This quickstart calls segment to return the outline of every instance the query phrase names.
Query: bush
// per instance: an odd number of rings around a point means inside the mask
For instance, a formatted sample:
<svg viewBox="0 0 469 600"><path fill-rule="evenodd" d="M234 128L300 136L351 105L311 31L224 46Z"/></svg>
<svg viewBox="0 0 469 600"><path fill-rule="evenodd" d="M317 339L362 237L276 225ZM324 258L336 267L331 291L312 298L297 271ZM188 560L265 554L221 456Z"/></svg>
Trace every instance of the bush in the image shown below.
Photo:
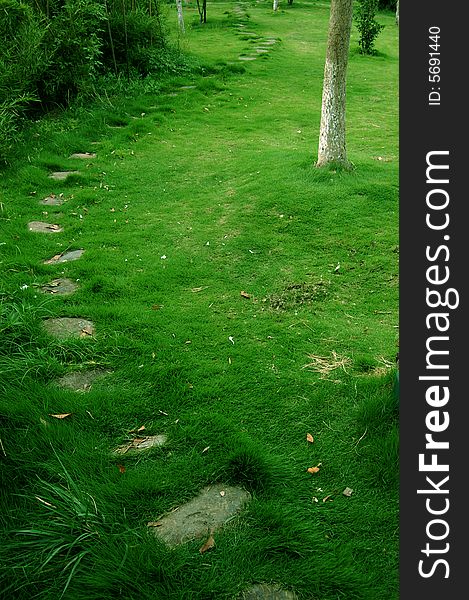
<svg viewBox="0 0 469 600"><path fill-rule="evenodd" d="M105 24L105 12L103 3L90 0L67 0L62 9L49 23L44 40L44 50L46 54L46 67L41 77L37 82L37 89L40 100L46 105L53 103L65 105L79 93L87 94L92 90L101 69L102 41Z"/></svg>
<svg viewBox="0 0 469 600"><path fill-rule="evenodd" d="M125 13L114 11L109 15L109 28L103 39L103 63L106 70L123 71L135 75L144 76L153 72L152 59L155 53L165 46L165 37L158 11L153 16L140 9Z"/></svg>
<svg viewBox="0 0 469 600"><path fill-rule="evenodd" d="M355 21L360 34L359 45L360 53L370 55L375 54L374 44L376 38L384 27L376 21L375 16L378 9L378 0L358 0L354 14Z"/></svg>

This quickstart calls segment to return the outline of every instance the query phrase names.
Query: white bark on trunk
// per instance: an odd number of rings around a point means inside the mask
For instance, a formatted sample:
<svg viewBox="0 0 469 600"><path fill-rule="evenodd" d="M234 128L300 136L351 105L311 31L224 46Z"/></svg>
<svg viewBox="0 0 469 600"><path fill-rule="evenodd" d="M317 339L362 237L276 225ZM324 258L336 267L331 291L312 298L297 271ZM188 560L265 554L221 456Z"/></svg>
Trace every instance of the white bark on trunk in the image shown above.
<svg viewBox="0 0 469 600"><path fill-rule="evenodd" d="M178 19L179 26L182 33L185 33L185 29L183 16L182 7L182 0L176 0Z"/></svg>
<svg viewBox="0 0 469 600"><path fill-rule="evenodd" d="M396 9L396 23L399 28L399 0L397 0Z"/></svg>
<svg viewBox="0 0 469 600"><path fill-rule="evenodd" d="M273 10L275 11L279 10L278 9L279 0L273 0Z"/></svg>
<svg viewBox="0 0 469 600"><path fill-rule="evenodd" d="M351 27L352 22L353 0L331 0L331 9L325 66L323 87L321 119L317 167L332 163L337 163L347 167L351 166L347 159L346 150L345 127L346 97L346 79Z"/></svg>

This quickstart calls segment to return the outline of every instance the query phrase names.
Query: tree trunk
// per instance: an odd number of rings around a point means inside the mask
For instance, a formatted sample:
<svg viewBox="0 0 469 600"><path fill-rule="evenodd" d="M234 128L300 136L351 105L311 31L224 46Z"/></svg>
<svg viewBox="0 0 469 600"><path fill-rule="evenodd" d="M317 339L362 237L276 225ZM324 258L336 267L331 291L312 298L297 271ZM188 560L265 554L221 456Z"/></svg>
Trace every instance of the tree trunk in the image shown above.
<svg viewBox="0 0 469 600"><path fill-rule="evenodd" d="M278 9L279 0L273 0L273 11L277 11Z"/></svg>
<svg viewBox="0 0 469 600"><path fill-rule="evenodd" d="M396 9L396 14L395 19L396 17L396 23L399 28L399 0L397 0Z"/></svg>
<svg viewBox="0 0 469 600"><path fill-rule="evenodd" d="M182 33L185 33L185 29L183 16L182 7L182 0L176 0L178 19L179 26Z"/></svg>
<svg viewBox="0 0 469 600"><path fill-rule="evenodd" d="M353 0L331 0L330 18L324 75L321 119L317 166L320 167L332 163L339 164L347 168L351 167L346 155L345 123L346 103L346 79L353 9Z"/></svg>

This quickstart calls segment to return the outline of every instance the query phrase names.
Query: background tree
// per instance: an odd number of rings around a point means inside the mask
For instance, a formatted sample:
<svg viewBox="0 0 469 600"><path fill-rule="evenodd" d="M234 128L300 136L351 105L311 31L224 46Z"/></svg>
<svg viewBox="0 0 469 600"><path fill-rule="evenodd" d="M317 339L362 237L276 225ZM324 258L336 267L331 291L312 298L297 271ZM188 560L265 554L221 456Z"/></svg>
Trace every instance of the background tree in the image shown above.
<svg viewBox="0 0 469 600"><path fill-rule="evenodd" d="M200 18L200 23L206 23L206 0L202 0L202 4L201 5L199 0L197 0L197 5Z"/></svg>
<svg viewBox="0 0 469 600"><path fill-rule="evenodd" d="M182 7L182 0L176 0L177 11L178 15L178 21L180 29L182 33L185 33L185 29L183 16Z"/></svg>
<svg viewBox="0 0 469 600"><path fill-rule="evenodd" d="M353 9L353 0L331 0L330 18L324 74L321 119L317 167L333 163L348 168L352 166L348 161L346 153L345 124L346 100L346 79Z"/></svg>
<svg viewBox="0 0 469 600"><path fill-rule="evenodd" d="M384 27L376 21L375 17L378 10L378 0L358 0L355 10L354 16L357 27L360 34L359 43L360 53L370 55L375 54L374 44L376 38Z"/></svg>
<svg viewBox="0 0 469 600"><path fill-rule="evenodd" d="M397 0L396 7L396 23L399 28L399 0Z"/></svg>

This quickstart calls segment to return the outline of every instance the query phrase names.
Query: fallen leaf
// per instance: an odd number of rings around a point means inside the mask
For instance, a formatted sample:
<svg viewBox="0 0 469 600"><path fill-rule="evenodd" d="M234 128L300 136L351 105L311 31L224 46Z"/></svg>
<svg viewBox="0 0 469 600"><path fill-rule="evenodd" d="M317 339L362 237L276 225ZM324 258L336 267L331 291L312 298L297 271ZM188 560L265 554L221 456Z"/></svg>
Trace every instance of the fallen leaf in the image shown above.
<svg viewBox="0 0 469 600"><path fill-rule="evenodd" d="M215 541L212 535L210 535L206 542L199 548L199 552L202 554L207 551L211 549L215 546Z"/></svg>
<svg viewBox="0 0 469 600"><path fill-rule="evenodd" d="M312 500L313 502L317 503L318 502L318 498L317 497L313 497Z"/></svg>
<svg viewBox="0 0 469 600"><path fill-rule="evenodd" d="M62 254L58 254L56 255L55 255L50 259L44 262L46 263L43 264L50 264L57 261L57 260L61 258Z"/></svg>
<svg viewBox="0 0 469 600"><path fill-rule="evenodd" d="M343 495L350 497L353 491L353 489L348 487L346 487L342 493L343 493Z"/></svg>
<svg viewBox="0 0 469 600"><path fill-rule="evenodd" d="M313 443L314 441L314 440L313 436L309 433L308 432L306 438L308 442Z"/></svg>
<svg viewBox="0 0 469 600"><path fill-rule="evenodd" d="M160 413L166 416L168 416L168 413L165 412L161 410L159 410Z"/></svg>
<svg viewBox="0 0 469 600"><path fill-rule="evenodd" d="M202 453L204 453L211 447L209 446L205 447L202 451Z"/></svg>
<svg viewBox="0 0 469 600"><path fill-rule="evenodd" d="M145 425L143 425L139 428L138 428L137 432L139 432L145 430Z"/></svg>
<svg viewBox="0 0 469 600"><path fill-rule="evenodd" d="M54 505L44 500L38 496L35 496L36 499L45 505L49 507L56 508Z"/></svg>
<svg viewBox="0 0 469 600"><path fill-rule="evenodd" d="M152 305L151 309L154 310L160 310L162 307L162 305L155 304L153 305Z"/></svg>
<svg viewBox="0 0 469 600"><path fill-rule="evenodd" d="M225 495L225 491L221 490L223 491L220 491L220 496L224 497Z"/></svg>
<svg viewBox="0 0 469 600"><path fill-rule="evenodd" d="M329 495L322 499L324 500L321 501L325 502L329 500L333 501L332 500L332 495L333 494Z"/></svg>
<svg viewBox="0 0 469 600"><path fill-rule="evenodd" d="M119 470L120 473L124 473L126 470L126 468L122 465L118 464L116 465Z"/></svg>
<svg viewBox="0 0 469 600"><path fill-rule="evenodd" d="M57 419L64 419L70 416L73 413L65 413L61 414L49 414L49 416L50 416Z"/></svg>
<svg viewBox="0 0 469 600"><path fill-rule="evenodd" d="M316 467L311 467L307 469L307 473L308 472L313 474L316 473L320 470L319 467L315 466Z"/></svg>
<svg viewBox="0 0 469 600"><path fill-rule="evenodd" d="M243 297L248 299L250 298L250 294L246 293L248 292L242 291L241 290L240 295Z"/></svg>
<svg viewBox="0 0 469 600"><path fill-rule="evenodd" d="M151 521L147 523L148 528L149 527L159 527L163 525L162 521Z"/></svg>

